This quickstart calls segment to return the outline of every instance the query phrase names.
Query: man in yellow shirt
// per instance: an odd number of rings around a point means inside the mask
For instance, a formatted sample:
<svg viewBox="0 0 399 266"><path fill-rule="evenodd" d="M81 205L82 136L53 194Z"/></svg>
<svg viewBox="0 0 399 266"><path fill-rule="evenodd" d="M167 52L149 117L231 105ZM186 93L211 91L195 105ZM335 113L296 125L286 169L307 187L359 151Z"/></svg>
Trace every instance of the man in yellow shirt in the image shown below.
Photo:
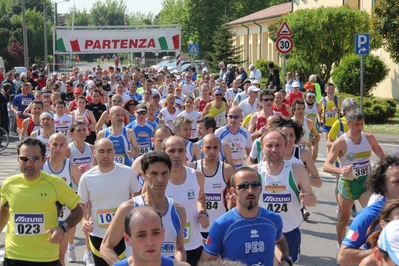
<svg viewBox="0 0 399 266"><path fill-rule="evenodd" d="M10 177L2 184L1 191L0 222L0 232L7 225L5 244L5 254L4 265L29 265L34 263L38 265L55 266L61 265L59 258L59 245L63 239L66 232L77 224L83 218L83 211L79 203L80 197L60 178L41 171L46 159L45 154L46 149L45 144L34 138L26 138L17 146L18 160L21 173ZM70 209L71 213L64 222L58 224L58 217L63 205Z"/></svg>

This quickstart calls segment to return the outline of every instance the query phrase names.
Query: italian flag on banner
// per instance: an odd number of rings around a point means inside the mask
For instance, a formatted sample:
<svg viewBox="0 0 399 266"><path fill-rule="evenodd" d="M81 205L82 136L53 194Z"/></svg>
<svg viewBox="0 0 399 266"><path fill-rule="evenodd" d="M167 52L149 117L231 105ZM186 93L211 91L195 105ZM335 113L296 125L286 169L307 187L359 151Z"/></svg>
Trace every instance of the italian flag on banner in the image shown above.
<svg viewBox="0 0 399 266"><path fill-rule="evenodd" d="M72 40L70 41L71 51L74 52L81 52L80 46L78 40ZM60 52L66 52L66 49L65 44L63 38L61 38L57 40L57 51Z"/></svg>
<svg viewBox="0 0 399 266"><path fill-rule="evenodd" d="M172 36L173 46L173 48L169 48L167 41L165 37L162 37L158 38L158 41L160 46L162 50L176 49L180 49L179 48L180 39L178 33L177 35Z"/></svg>

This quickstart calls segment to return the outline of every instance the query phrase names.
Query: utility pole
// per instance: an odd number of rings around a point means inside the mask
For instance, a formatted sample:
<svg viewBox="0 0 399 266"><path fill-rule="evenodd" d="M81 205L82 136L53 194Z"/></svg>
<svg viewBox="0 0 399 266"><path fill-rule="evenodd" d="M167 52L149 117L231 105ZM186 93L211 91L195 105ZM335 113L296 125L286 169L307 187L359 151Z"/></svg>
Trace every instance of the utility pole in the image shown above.
<svg viewBox="0 0 399 266"><path fill-rule="evenodd" d="M23 27L23 38L24 56L24 65L25 67L29 67L28 47L27 29L26 19L25 6L25 0L21 0L22 9Z"/></svg>

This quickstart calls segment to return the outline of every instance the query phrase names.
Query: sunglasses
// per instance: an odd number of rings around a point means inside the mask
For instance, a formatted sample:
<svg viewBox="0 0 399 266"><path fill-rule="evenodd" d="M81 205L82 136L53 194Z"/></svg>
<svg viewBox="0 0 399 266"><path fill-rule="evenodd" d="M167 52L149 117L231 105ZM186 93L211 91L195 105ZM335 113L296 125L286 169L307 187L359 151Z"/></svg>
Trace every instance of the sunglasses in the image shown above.
<svg viewBox="0 0 399 266"><path fill-rule="evenodd" d="M227 116L231 119L238 119L241 117L238 115L233 115L235 116L232 115Z"/></svg>
<svg viewBox="0 0 399 266"><path fill-rule="evenodd" d="M19 158L22 162L26 162L30 161L31 162L35 162L43 158L42 156L33 156L29 157L25 156L19 156Z"/></svg>
<svg viewBox="0 0 399 266"><path fill-rule="evenodd" d="M191 77L186 77L186 79L188 79L192 77L190 76Z"/></svg>
<svg viewBox="0 0 399 266"><path fill-rule="evenodd" d="M133 104L128 104L128 106L136 106L136 104L132 103Z"/></svg>
<svg viewBox="0 0 399 266"><path fill-rule="evenodd" d="M254 189L258 189L261 188L261 183L259 181L255 181L250 183L248 182L244 182L238 185L237 184L237 189L240 190L247 190L250 186Z"/></svg>
<svg viewBox="0 0 399 266"><path fill-rule="evenodd" d="M112 100L112 102L116 102L117 103L122 102L122 100Z"/></svg>
<svg viewBox="0 0 399 266"><path fill-rule="evenodd" d="M261 100L264 102L272 102L275 100L272 98L265 98Z"/></svg>
<svg viewBox="0 0 399 266"><path fill-rule="evenodd" d="M145 115L148 113L145 111L141 111L136 113L139 115Z"/></svg>
<svg viewBox="0 0 399 266"><path fill-rule="evenodd" d="M308 98L315 98L315 96L305 96Z"/></svg>
<svg viewBox="0 0 399 266"><path fill-rule="evenodd" d="M215 96L222 96L222 94L215 94Z"/></svg>

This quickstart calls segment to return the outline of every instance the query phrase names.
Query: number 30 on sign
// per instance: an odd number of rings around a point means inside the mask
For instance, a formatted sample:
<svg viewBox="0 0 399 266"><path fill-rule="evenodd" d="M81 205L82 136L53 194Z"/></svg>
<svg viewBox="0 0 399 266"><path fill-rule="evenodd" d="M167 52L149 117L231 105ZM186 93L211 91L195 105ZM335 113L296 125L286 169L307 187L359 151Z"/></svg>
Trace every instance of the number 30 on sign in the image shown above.
<svg viewBox="0 0 399 266"><path fill-rule="evenodd" d="M276 47L279 52L283 54L286 54L290 52L293 48L293 42L291 38L290 37L282 36L283 37L279 37L276 42Z"/></svg>

